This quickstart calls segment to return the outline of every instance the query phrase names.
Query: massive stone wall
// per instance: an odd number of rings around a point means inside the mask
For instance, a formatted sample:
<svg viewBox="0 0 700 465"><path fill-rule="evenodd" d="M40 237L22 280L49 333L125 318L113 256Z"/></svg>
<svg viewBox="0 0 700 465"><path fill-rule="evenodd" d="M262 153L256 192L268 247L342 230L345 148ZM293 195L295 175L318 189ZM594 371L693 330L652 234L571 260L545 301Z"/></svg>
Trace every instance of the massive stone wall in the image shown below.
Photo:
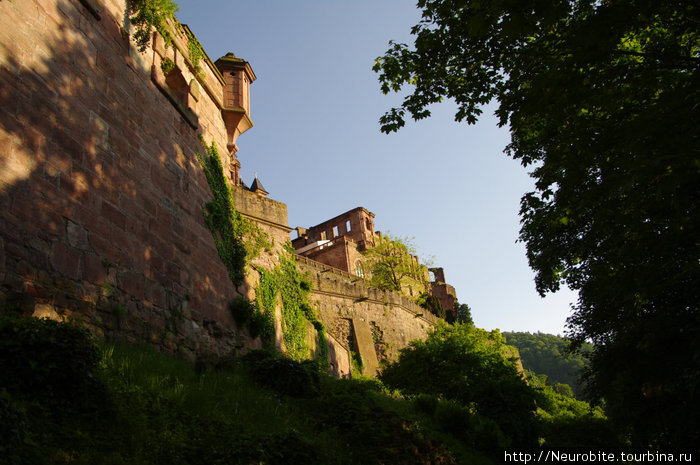
<svg viewBox="0 0 700 465"><path fill-rule="evenodd" d="M0 2L0 298L28 314L81 318L97 333L118 334L132 340L149 340L167 350L190 354L208 351L221 352L253 343L237 332L227 309L227 302L239 292L250 296L254 282L234 290L203 220L202 206L212 195L194 153L201 150L198 134L219 147L225 168L233 162L226 147L235 147L235 136L223 120L224 78L207 57L198 73L187 58L183 29L176 30L174 47L166 48L158 40L141 54L130 41L123 0L24 0ZM244 214L259 219L264 228L280 240L288 231L285 205L237 188L236 197ZM165 76L160 64L166 56L175 63L181 86ZM258 259L264 266L274 263L274 252ZM240 108L229 113L241 115Z"/></svg>
<svg viewBox="0 0 700 465"><path fill-rule="evenodd" d="M309 273L313 287L310 299L330 335L346 351L351 350L359 353L365 365L365 374L374 375L381 361L396 360L399 350L407 346L410 341L418 339L425 339L429 330L440 320L416 304L413 300L398 292L383 291L372 287L363 279L338 269L298 256L297 261L301 271ZM340 374L350 372L349 366L344 366L342 361L331 360ZM371 336L372 344L364 343L362 335L368 331Z"/></svg>
<svg viewBox="0 0 700 465"><path fill-rule="evenodd" d="M144 52L137 51L129 36L134 30L125 19L124 0L0 0L0 301L29 315L80 319L95 333L147 342L189 358L202 353L219 353L261 345L236 328L227 305L236 294L254 298L258 277L255 267L274 268L282 246L290 239L286 206L237 185L236 138L251 126L247 86L255 77L246 62L230 54L214 63L205 56L199 68L187 58L187 28L171 23L175 43L167 47L158 33ZM423 338L435 320L403 295L372 289L358 277L300 258L300 267L313 275L312 300L329 332L329 350L337 375L350 374L350 350L358 350L371 374L380 360L391 359L413 339ZM234 290L203 219L202 207L212 196L195 153L202 151L198 135L218 146L224 167L231 176L237 208L274 239L274 247L258 256L248 268L245 283ZM162 65L169 60L175 69ZM310 329L309 340L317 339ZM351 225L359 231L364 225Z"/></svg>

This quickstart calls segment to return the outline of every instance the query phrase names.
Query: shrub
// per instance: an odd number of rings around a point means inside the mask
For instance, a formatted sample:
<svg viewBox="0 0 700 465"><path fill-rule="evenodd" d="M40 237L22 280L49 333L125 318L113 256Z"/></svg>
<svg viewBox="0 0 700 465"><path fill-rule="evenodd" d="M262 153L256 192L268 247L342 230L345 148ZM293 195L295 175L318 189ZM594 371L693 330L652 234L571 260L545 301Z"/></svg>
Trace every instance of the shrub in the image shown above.
<svg viewBox="0 0 700 465"><path fill-rule="evenodd" d="M263 386L292 397L317 397L320 387L320 376L317 363L310 361L299 362L272 354L266 351L258 350L246 354L242 360L255 382Z"/></svg>
<svg viewBox="0 0 700 465"><path fill-rule="evenodd" d="M465 323L453 326L439 325L425 341L415 341L401 351L398 361L387 366L380 375L386 386L402 390L406 394L429 394L458 402L463 406L473 408L474 413L494 421L515 446L533 445L538 438L537 423L535 415L535 393L523 380L514 363L506 354L508 347L503 344L499 332L488 333Z"/></svg>
<svg viewBox="0 0 700 465"><path fill-rule="evenodd" d="M99 353L91 337L87 331L72 324L53 321L48 319L20 318L0 315L0 387L15 395L27 398L40 397L46 401L61 404L89 405L85 402L101 391L100 385L95 376L98 369Z"/></svg>

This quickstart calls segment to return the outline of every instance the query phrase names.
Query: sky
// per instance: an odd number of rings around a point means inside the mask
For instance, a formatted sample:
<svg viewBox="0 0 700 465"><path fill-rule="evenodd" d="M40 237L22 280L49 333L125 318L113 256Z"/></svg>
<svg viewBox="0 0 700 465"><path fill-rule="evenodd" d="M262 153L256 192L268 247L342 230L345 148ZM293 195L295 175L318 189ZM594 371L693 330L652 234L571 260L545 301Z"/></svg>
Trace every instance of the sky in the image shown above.
<svg viewBox="0 0 700 465"><path fill-rule="evenodd" d="M535 290L533 271L528 267L524 243L518 243L520 197L534 188L526 169L502 152L510 139L507 128L498 128L492 108L486 108L478 124L454 123L455 104L447 101L431 108L432 117L416 122L410 120L397 134L381 134L378 120L390 107L400 105L401 95L382 95L372 64L386 51L390 40L412 44L410 29L421 17L413 1L378 0L259 0L253 1L211 0L176 0L180 7L177 17L193 31L212 61L231 51L249 62L258 79L251 86L251 117L255 126L237 140L242 179L250 185L256 173L271 198L287 204L290 227L310 227L361 205L375 214L375 229L412 240L420 256L444 268L447 282L455 287L459 301L470 305L476 326L489 330L542 332L563 335L575 293L566 289L542 299Z"/></svg>

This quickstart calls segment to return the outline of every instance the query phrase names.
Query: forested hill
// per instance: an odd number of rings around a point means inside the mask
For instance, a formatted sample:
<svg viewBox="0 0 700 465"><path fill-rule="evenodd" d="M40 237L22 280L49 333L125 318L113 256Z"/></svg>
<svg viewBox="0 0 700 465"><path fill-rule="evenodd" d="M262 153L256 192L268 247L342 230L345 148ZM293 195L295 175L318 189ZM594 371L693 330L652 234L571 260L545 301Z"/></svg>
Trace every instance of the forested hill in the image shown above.
<svg viewBox="0 0 700 465"><path fill-rule="evenodd" d="M504 332L503 335L506 339L507 344L517 347L520 353L524 369L534 372L539 375L546 375L548 384L560 383L570 385L577 397L581 398L582 390L578 380L578 375L587 363L585 357L579 353L570 355L567 351L569 340L559 336L539 332L534 334L527 332ZM583 348L583 352L589 352L593 347L587 344Z"/></svg>

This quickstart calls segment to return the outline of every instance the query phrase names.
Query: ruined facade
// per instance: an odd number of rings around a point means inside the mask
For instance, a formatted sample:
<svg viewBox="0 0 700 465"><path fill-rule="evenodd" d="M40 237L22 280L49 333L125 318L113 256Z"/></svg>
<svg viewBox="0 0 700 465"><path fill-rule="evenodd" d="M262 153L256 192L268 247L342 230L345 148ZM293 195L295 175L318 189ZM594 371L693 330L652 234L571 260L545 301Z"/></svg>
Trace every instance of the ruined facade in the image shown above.
<svg viewBox="0 0 700 465"><path fill-rule="evenodd" d="M299 255L355 275L361 278L370 278L362 252L369 248L374 247L381 238L381 232L375 231L374 224L375 215L362 207L357 207L333 218L308 228L299 227L295 228L298 237L292 241L295 251ZM416 283L402 290L409 295L416 296L423 290L420 281L430 281L430 286L424 290L438 299L447 312L453 313L455 308L456 296L455 288L445 282L445 276L443 268L424 269L426 276L416 276ZM411 256L415 263L419 264L418 256Z"/></svg>
<svg viewBox="0 0 700 465"><path fill-rule="evenodd" d="M431 283L431 295L437 297L447 314L447 319L450 321L456 321L456 309L457 297L454 287L446 283L444 269L439 267L437 268L430 268L430 272L432 276Z"/></svg>
<svg viewBox="0 0 700 465"><path fill-rule="evenodd" d="M296 227L298 237L291 241L297 254L362 277L364 276L361 252L375 244L375 238L374 219L375 215L362 207L358 207L310 228Z"/></svg>
<svg viewBox="0 0 700 465"><path fill-rule="evenodd" d="M213 62L204 52L201 61L190 56L188 27L172 22L173 44L167 44L157 32L143 52L137 50L123 0L24 0L0 2L0 303L28 315L81 319L96 334L149 342L160 349L190 359L203 352L220 354L261 345L234 322L227 305L238 294L254 300L259 270L275 268L290 232L285 204L270 198L256 175L249 189L239 177L238 137L253 126L250 116L250 86L256 77L248 62L230 53ZM360 253L375 237L373 214L360 207L300 233L294 244L301 255L298 266L309 273L314 285L311 301L328 330L332 369L341 376L350 372L350 349L358 350L371 374L381 360L391 359L412 339L424 337L436 320L403 295L371 289L354 268ZM232 188L237 209L273 239L274 247L261 253L247 268L245 284L234 289L204 221L202 207L212 196L196 153L203 153L200 137L207 144L215 143Z"/></svg>

